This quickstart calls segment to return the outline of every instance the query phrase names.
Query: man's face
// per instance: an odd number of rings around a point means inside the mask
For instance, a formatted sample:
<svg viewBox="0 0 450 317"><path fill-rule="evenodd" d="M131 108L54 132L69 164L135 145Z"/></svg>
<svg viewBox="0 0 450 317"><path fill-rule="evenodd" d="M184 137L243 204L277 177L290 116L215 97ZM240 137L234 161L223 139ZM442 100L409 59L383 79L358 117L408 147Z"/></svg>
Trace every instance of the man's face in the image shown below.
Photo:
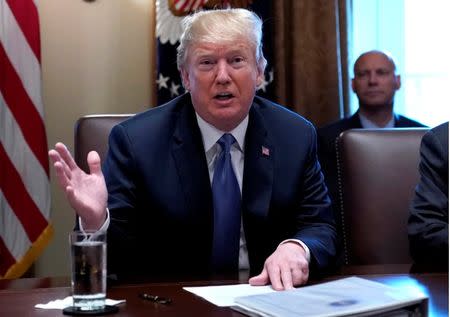
<svg viewBox="0 0 450 317"><path fill-rule="evenodd" d="M355 65L355 76L352 80L352 88L358 97L360 106L381 106L392 105L395 93L400 87L400 76L395 75L394 65L391 62L386 56L380 53L369 53L369 54L362 56Z"/></svg>
<svg viewBox="0 0 450 317"><path fill-rule="evenodd" d="M204 120L222 131L229 131L235 128L245 117L248 113L258 85L262 84L263 72L257 67L254 48L244 40L238 41L221 45L209 43L194 44L188 50L186 63L181 72L184 85L190 92L195 110Z"/></svg>

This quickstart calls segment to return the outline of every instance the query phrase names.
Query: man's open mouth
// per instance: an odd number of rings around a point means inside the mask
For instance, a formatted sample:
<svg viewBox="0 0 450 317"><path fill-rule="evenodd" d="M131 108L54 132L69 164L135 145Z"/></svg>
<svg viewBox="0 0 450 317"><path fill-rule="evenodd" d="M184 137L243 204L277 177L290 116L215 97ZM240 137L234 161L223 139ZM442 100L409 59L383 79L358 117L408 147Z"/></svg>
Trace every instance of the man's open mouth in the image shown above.
<svg viewBox="0 0 450 317"><path fill-rule="evenodd" d="M214 98L220 100L228 100L232 98L233 96L233 94L226 92L222 93L217 94Z"/></svg>

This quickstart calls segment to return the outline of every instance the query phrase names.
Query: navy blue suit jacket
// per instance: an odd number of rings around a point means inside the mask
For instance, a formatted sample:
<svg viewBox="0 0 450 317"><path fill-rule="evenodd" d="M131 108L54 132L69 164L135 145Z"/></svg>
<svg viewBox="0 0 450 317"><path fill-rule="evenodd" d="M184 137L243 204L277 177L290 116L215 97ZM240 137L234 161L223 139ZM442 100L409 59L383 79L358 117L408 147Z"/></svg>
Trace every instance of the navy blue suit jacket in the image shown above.
<svg viewBox="0 0 450 317"><path fill-rule="evenodd" d="M108 189L111 221L108 231L108 252L109 272L121 275L140 274L177 277L208 276L211 272L210 261L213 231L213 211L211 187L202 139L189 94L185 94L163 106L146 111L114 127L109 138L109 151L103 167ZM311 250L311 272L322 271L334 263L336 235L330 203L316 156L316 133L311 123L293 112L256 96L249 113L249 123L245 138L245 152L242 197L242 217L248 250L251 274L259 274L265 260L283 239L294 238L302 240ZM269 148L269 155L262 152L262 147Z"/></svg>
<svg viewBox="0 0 450 317"><path fill-rule="evenodd" d="M449 144L448 133L449 126L447 122L432 129L423 136L420 151L420 162L419 166L420 180L416 188L411 210L409 221L408 230L410 242L410 251L415 263L415 269L420 271L439 270L448 271L448 258L449 254L448 243L448 225L449 217L448 213L449 209L448 200L448 178L449 174L448 147Z"/></svg>

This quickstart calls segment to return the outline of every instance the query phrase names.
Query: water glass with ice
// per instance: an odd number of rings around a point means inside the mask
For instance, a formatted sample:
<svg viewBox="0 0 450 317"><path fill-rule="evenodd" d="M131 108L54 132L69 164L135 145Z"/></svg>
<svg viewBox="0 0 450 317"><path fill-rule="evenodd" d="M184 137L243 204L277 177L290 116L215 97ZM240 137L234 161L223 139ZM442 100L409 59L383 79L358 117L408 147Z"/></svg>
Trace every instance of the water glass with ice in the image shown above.
<svg viewBox="0 0 450 317"><path fill-rule="evenodd" d="M71 261L71 281L73 301L73 309L83 311L90 311L101 310L105 308L106 290L106 263L107 259L106 248L106 232L100 231L74 231L70 233Z"/></svg>

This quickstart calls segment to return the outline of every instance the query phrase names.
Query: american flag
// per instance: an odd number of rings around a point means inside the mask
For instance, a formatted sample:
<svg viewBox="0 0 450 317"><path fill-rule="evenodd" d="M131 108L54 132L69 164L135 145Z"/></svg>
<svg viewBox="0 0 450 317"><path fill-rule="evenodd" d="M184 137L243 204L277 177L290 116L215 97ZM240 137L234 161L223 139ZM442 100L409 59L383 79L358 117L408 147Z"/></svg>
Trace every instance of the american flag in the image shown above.
<svg viewBox="0 0 450 317"><path fill-rule="evenodd" d="M48 150L44 122L43 106L41 96L41 72L40 39L37 0L0 0L0 278L16 278L26 272L50 240L53 230L50 221L50 199Z"/></svg>

